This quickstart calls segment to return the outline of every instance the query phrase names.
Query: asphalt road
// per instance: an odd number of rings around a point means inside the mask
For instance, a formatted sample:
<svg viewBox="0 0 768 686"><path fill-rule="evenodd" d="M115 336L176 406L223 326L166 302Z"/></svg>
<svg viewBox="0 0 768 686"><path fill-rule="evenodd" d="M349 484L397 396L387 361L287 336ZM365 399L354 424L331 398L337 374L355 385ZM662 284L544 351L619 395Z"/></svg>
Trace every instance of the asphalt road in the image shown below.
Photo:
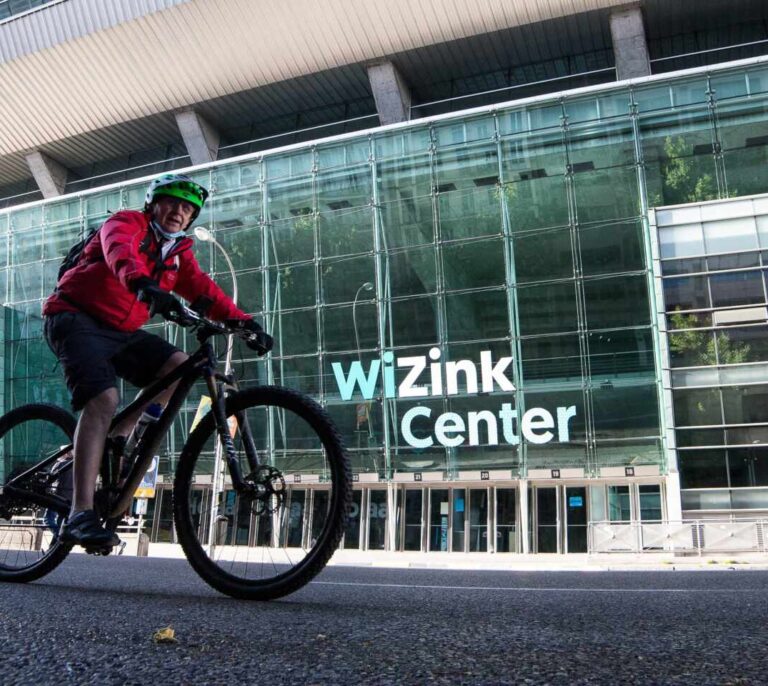
<svg viewBox="0 0 768 686"><path fill-rule="evenodd" d="M183 561L152 558L95 558L73 554L49 577L28 585L0 585L0 684L358 684L718 684L768 684L768 572L743 570L635 572L474 572L330 567L306 588L281 601L258 604L229 599L208 588ZM157 645L152 634L171 625L177 642Z"/></svg>

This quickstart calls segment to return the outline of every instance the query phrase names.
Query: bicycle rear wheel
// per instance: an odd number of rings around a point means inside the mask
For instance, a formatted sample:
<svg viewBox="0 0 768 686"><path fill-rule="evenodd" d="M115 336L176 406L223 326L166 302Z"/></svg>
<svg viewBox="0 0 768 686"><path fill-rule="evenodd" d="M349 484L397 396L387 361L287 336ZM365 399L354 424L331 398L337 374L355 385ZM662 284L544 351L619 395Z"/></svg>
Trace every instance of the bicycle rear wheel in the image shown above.
<svg viewBox="0 0 768 686"><path fill-rule="evenodd" d="M260 465L256 470L247 462L242 431L237 430L233 439L240 469L247 481L256 487L252 493L234 493L228 474L222 490L212 499L211 491L200 486L212 483L215 458L215 425L212 412L208 414L190 435L179 462L174 487L174 516L178 538L192 566L206 582L221 592L240 599L269 600L289 594L306 584L321 571L337 547L344 532L351 495L350 469L341 437L324 410L314 401L291 390L277 387L260 387L233 394L227 401L227 416L246 420L251 430ZM311 484L312 508L305 511L312 519L303 517L307 495L307 483Z"/></svg>
<svg viewBox="0 0 768 686"><path fill-rule="evenodd" d="M59 523L58 515L37 504L31 503L22 496L1 492L0 497L0 581L25 582L37 579L52 571L66 556L73 546L60 543L56 536ZM44 404L32 404L19 407L0 418L0 466L3 484L52 455L60 451L61 447L72 443L76 421L70 413L56 406ZM55 487L50 467L38 470L16 485L22 489L40 493L51 493Z"/></svg>

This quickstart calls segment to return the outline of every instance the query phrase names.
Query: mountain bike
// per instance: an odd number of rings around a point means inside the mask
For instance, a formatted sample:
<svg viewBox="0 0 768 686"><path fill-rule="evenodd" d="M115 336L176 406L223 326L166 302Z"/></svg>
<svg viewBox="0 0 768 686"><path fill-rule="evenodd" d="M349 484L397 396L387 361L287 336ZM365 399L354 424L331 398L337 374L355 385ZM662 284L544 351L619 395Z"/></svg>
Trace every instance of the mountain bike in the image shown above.
<svg viewBox="0 0 768 686"><path fill-rule="evenodd" d="M135 449L132 467L123 484L119 485L119 467L106 442L95 500L96 511L106 528L115 532L130 504L138 486L178 415L193 412L184 403L203 379L210 402L210 410L189 433L178 460L173 486L173 516L178 540L192 567L209 585L223 593L241 599L266 600L284 596L302 587L324 568L342 538L351 501L351 480L349 464L341 436L324 409L311 398L289 389L271 385L240 388L233 376L217 372L217 357L211 339L215 336L237 336L249 341L252 334L210 320L186 306L181 314L169 319L195 332L199 346L182 365L150 386L113 418L112 427L174 383L179 383L158 420L147 427ZM62 562L73 547L57 538L58 523L70 510L69 494L61 487L72 468L71 450L76 421L70 412L50 404L30 404L16 408L0 418L0 467L6 476L0 491L0 581L25 582L41 578ZM292 522L289 483L313 482L324 497L317 497L312 512L311 536L303 536L301 546L287 532ZM110 553L109 546L85 550L96 555Z"/></svg>

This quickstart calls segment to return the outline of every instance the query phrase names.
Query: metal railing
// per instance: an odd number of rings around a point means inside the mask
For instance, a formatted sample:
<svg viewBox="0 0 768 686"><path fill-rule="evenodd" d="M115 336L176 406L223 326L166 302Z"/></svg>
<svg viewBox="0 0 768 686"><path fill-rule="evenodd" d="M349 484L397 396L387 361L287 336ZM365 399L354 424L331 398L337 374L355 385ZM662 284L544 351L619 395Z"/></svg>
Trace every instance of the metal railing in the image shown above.
<svg viewBox="0 0 768 686"><path fill-rule="evenodd" d="M680 521L604 522L591 522L588 527L588 553L663 553L690 554L768 552L768 519L704 519Z"/></svg>

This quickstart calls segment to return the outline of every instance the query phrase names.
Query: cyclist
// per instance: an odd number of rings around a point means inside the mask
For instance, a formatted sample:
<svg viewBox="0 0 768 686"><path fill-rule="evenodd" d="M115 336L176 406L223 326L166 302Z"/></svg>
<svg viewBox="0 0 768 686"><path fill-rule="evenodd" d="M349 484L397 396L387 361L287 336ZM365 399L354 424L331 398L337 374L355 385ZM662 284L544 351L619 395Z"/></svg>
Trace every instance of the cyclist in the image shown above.
<svg viewBox="0 0 768 686"><path fill-rule="evenodd" d="M81 411L74 439L74 470L72 508L59 533L61 540L86 546L115 545L119 539L102 527L94 509L94 492L110 422L119 403L117 376L143 389L187 360L187 355L166 341L141 329L152 313L167 315L181 312L181 304L171 290L192 302L202 297L212 303L206 315L256 334L258 347L262 353L270 351L274 342L258 323L235 306L231 299L201 270L191 250L193 240L185 234L204 206L209 191L185 175L170 173L151 181L147 191L143 211L120 211L109 217L86 247L75 265L61 276L54 292L43 305L45 340L62 364L74 411ZM123 445L141 410L111 431L112 446ZM173 387L148 400L165 404L173 391Z"/></svg>

